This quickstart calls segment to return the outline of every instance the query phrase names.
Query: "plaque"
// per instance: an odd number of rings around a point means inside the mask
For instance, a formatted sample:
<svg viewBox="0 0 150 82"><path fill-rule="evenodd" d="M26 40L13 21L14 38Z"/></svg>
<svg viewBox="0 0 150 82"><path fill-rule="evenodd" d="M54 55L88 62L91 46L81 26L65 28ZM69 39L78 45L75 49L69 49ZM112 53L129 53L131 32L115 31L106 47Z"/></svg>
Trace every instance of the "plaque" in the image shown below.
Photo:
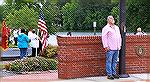
<svg viewBox="0 0 150 82"><path fill-rule="evenodd" d="M137 55L139 56L143 56L145 54L145 50L143 46L136 46L135 49Z"/></svg>

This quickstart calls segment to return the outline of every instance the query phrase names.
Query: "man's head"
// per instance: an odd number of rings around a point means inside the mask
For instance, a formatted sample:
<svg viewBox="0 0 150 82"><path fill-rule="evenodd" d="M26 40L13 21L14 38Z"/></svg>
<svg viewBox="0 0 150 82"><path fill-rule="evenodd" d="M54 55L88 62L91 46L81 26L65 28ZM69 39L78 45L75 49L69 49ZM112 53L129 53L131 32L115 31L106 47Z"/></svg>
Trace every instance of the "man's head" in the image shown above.
<svg viewBox="0 0 150 82"><path fill-rule="evenodd" d="M113 15L112 17L111 15L107 17L107 23L112 24L110 25L114 25L115 21L113 17Z"/></svg>
<svg viewBox="0 0 150 82"><path fill-rule="evenodd" d="M35 33L35 29L34 30L33 28L32 33Z"/></svg>
<svg viewBox="0 0 150 82"><path fill-rule="evenodd" d="M142 31L140 27L138 29L137 27L137 32L141 32Z"/></svg>

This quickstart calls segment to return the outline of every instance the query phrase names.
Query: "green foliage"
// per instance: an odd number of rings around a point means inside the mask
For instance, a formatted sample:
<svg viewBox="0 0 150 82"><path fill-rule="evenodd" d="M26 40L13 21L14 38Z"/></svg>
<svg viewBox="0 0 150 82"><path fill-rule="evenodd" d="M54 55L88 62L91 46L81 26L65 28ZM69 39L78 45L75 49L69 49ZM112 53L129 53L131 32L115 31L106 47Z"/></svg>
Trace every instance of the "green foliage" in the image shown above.
<svg viewBox="0 0 150 82"><path fill-rule="evenodd" d="M0 64L0 70L4 68L4 65L2 64Z"/></svg>
<svg viewBox="0 0 150 82"><path fill-rule="evenodd" d="M106 25L106 19L109 14L110 16L110 13L113 7L113 4L111 4L108 2L109 4L107 5L103 4L99 4L99 5L96 3L100 1L94 1L96 2L90 1L86 1L88 2L80 0L79 1L79 3L75 5L75 3L66 3L66 5L62 7L62 11L63 17L62 15L63 21L63 29L69 31L76 31L80 30L81 31L86 30L93 31L93 22L97 22L97 27L95 28L100 29ZM85 4L82 3L88 4L93 3L95 3L87 6L81 6Z"/></svg>
<svg viewBox="0 0 150 82"><path fill-rule="evenodd" d="M59 13L58 8L53 5L45 4L43 4L43 12L45 16L45 20L47 25L48 31L50 34L55 34L53 33L57 31L57 29L56 28L58 24L59 26L59 21L58 23L59 19L58 15ZM57 21L57 19L58 19L58 20ZM54 25L55 24L57 25Z"/></svg>
<svg viewBox="0 0 150 82"><path fill-rule="evenodd" d="M12 71L17 72L23 72L38 71L43 71L52 70L56 70L57 68L57 64L58 62L56 60L52 59L46 59L42 57L33 57L29 58L26 58L22 60L16 60L9 64L10 65L4 66L8 68L5 69Z"/></svg>
<svg viewBox="0 0 150 82"><path fill-rule="evenodd" d="M20 61L15 61L17 62L10 65L10 70L18 72L21 71L22 67L23 67L21 63L18 62Z"/></svg>
<svg viewBox="0 0 150 82"><path fill-rule="evenodd" d="M58 47L56 46L48 45L45 51L45 56L49 58L55 57L57 55Z"/></svg>
<svg viewBox="0 0 150 82"><path fill-rule="evenodd" d="M120 0L111 0L112 3L119 3Z"/></svg>
<svg viewBox="0 0 150 82"><path fill-rule="evenodd" d="M2 13L4 10L3 6L0 5L0 22L3 22L1 21L3 18L3 13Z"/></svg>
<svg viewBox="0 0 150 82"><path fill-rule="evenodd" d="M18 11L16 9L13 14L11 12L9 15L8 14L6 18L7 22L6 20L7 25L9 25L10 27L21 28L19 27L24 28L28 28L32 27L33 28L37 28L38 15L39 14L32 9L33 8L29 9L28 6L24 6L23 8Z"/></svg>
<svg viewBox="0 0 150 82"><path fill-rule="evenodd" d="M46 3L45 0L13 0L15 1L11 0L5 0L5 5L2 6L4 7L3 16L5 18L7 18L6 22L7 22L6 24L10 26L12 28L21 28L19 27L27 28L27 29L31 27L32 29L37 28L37 24L39 15L39 2L41 2L43 6L43 11L45 16L45 20L47 24L48 30L48 31L50 34L54 34L57 30L55 25L54 27L52 24L54 20L55 21L54 17L55 17L54 13L50 11L56 11L55 5L51 5L50 2L53 1L54 3L54 1L58 2L55 0L50 0L52 1L46 0Z"/></svg>
<svg viewBox="0 0 150 82"><path fill-rule="evenodd" d="M77 12L76 11L78 10L78 6L80 6L76 3L66 3L65 6L62 7L62 11L63 17L62 15L63 21L63 26L65 30L74 30L72 29L76 27L76 25Z"/></svg>
<svg viewBox="0 0 150 82"><path fill-rule="evenodd" d="M9 26L11 27L18 28L23 27L28 28L32 26L33 28L37 28L37 22L38 18L39 6L37 3L41 2L43 5L43 11L45 16L45 20L47 24L48 30L50 34L54 34L57 31L83 31L87 30L89 31L93 31L93 22L97 22L97 26L96 29L101 30L101 28L105 26L106 24L106 19L108 15L112 15L115 17L116 23L117 25L119 22L119 0L13 0L5 0L6 4L2 5L2 8L0 5L0 20L2 20L2 18L7 18L7 24L11 25ZM141 27L143 31L150 32L150 5L149 7L150 0L126 0L126 21L127 31L129 32L133 32L135 31L137 27Z"/></svg>
<svg viewBox="0 0 150 82"><path fill-rule="evenodd" d="M82 8L86 8L89 7L89 8L93 6L97 5L110 4L111 2L111 0L78 0L79 3Z"/></svg>
<svg viewBox="0 0 150 82"><path fill-rule="evenodd" d="M120 7L116 6L112 8L114 9L111 10L111 15L114 16L115 20L115 22L118 26L119 24L119 8Z"/></svg>
<svg viewBox="0 0 150 82"><path fill-rule="evenodd" d="M9 48L17 48L19 47L13 44L9 43Z"/></svg>
<svg viewBox="0 0 150 82"><path fill-rule="evenodd" d="M134 1L136 0L131 0L130 3L128 1L127 13L127 17L126 15L127 19L127 30L130 32L135 32L138 27L141 27L143 31L150 32L150 13L149 15L150 11L150 7L148 2L150 2L149 0L145 0L141 1L142 0L138 0Z"/></svg>
<svg viewBox="0 0 150 82"><path fill-rule="evenodd" d="M50 64L50 69L52 70L56 70L57 68L57 64L58 62L54 59L47 59L48 63L49 66Z"/></svg>

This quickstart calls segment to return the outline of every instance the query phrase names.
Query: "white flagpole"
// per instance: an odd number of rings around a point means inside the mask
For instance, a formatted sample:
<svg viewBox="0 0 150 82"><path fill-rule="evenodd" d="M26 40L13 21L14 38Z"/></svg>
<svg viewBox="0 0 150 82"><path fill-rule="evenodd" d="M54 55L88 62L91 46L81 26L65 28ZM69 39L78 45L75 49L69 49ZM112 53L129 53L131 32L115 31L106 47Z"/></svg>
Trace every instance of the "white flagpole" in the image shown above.
<svg viewBox="0 0 150 82"><path fill-rule="evenodd" d="M36 48L36 58L37 56L37 46Z"/></svg>
<svg viewBox="0 0 150 82"><path fill-rule="evenodd" d="M37 37L39 33L39 29L37 29ZM36 58L37 56L37 46L36 48ZM38 43L37 45L39 45ZM38 40L38 39L37 38L37 40Z"/></svg>
<svg viewBox="0 0 150 82"><path fill-rule="evenodd" d="M39 6L42 8L43 5L41 3L40 1ZM39 29L37 29L37 37L39 34ZM36 58L37 56L37 46L36 48ZM38 39L39 41L39 38ZM39 45L39 44L38 43L38 45Z"/></svg>

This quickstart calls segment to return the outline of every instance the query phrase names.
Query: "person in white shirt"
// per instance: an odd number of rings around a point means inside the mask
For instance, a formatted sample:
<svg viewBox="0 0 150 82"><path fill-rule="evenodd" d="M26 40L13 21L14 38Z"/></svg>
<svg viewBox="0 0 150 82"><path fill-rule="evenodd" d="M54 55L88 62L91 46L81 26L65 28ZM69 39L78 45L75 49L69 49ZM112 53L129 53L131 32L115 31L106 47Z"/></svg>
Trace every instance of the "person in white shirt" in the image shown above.
<svg viewBox="0 0 150 82"><path fill-rule="evenodd" d="M136 35L148 35L145 33L141 31L143 30L139 27L138 29L137 27L137 31Z"/></svg>
<svg viewBox="0 0 150 82"><path fill-rule="evenodd" d="M16 28L13 32L13 34L16 47L17 45L17 43L18 31Z"/></svg>
<svg viewBox="0 0 150 82"><path fill-rule="evenodd" d="M33 32L32 34L32 29L30 29L28 33L28 38L31 39Z"/></svg>
<svg viewBox="0 0 150 82"><path fill-rule="evenodd" d="M35 30L32 30L32 34L33 33L31 37L30 35L31 45L30 45L32 48L32 57L35 57L38 53L39 55L39 50L40 52L39 47L39 42L40 38L35 34Z"/></svg>

